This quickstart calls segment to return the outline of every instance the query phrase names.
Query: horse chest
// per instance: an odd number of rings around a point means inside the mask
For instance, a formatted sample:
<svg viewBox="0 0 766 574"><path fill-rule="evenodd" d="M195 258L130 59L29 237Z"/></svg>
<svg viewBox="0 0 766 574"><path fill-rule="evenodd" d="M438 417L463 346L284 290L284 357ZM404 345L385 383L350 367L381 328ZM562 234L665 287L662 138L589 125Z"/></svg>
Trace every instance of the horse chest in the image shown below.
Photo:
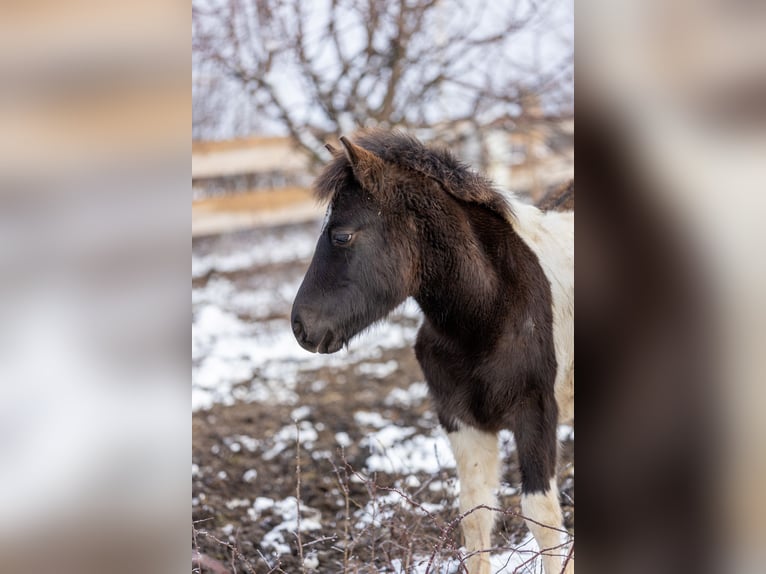
<svg viewBox="0 0 766 574"><path fill-rule="evenodd" d="M512 407L519 390L516 386L510 363L502 357L481 352L477 349L467 349L443 340L426 321L419 332L415 348L416 356L424 373L441 424L451 433L463 423L489 432L509 427Z"/></svg>

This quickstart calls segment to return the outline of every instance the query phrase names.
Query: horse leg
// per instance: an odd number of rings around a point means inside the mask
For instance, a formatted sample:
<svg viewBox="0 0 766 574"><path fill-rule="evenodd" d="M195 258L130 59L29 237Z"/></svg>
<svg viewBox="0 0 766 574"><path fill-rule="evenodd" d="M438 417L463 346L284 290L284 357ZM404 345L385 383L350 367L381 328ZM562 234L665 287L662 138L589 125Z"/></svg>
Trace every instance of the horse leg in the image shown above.
<svg viewBox="0 0 766 574"><path fill-rule="evenodd" d="M513 425L522 479L521 509L527 525L535 539L540 550L545 574L560 574L566 552L562 544L562 516L556 480L557 441L556 432L557 414L553 397L547 400L529 401L522 405ZM569 560L566 567L566 574L574 573L573 560Z"/></svg>
<svg viewBox="0 0 766 574"><path fill-rule="evenodd" d="M447 434L457 463L457 473L460 484L459 507L461 514L480 506L495 507L496 501L494 493L499 484L499 459L497 434L484 432L468 426L461 426L457 431ZM465 516L461 523L466 549L469 554L475 553L467 559L467 569L470 574L490 574L490 557L488 552L477 552L491 548L491 534L494 522L494 512L484 508L480 508Z"/></svg>

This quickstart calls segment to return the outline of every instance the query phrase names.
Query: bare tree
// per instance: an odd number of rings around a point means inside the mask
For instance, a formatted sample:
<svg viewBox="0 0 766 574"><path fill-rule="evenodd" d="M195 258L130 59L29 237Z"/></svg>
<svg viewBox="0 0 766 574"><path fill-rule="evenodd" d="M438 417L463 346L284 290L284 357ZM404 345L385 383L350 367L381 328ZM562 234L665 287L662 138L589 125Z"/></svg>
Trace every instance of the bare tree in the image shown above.
<svg viewBox="0 0 766 574"><path fill-rule="evenodd" d="M417 128L431 127L434 138L445 138L458 123L474 125L475 131L501 118L517 117L541 99L568 98L567 84L571 82L571 53L546 66L520 62L516 40L544 25L553 4L547 0L329 0L314 2L298 0L193 0L193 48L195 55L195 83L201 82L200 70L215 71L231 89L241 88L254 115L253 124L268 122L285 130L317 161L326 159L323 144L326 139L365 126ZM201 102L195 108L195 134L210 128L212 107ZM198 85L198 98L213 97L209 80L207 93Z"/></svg>

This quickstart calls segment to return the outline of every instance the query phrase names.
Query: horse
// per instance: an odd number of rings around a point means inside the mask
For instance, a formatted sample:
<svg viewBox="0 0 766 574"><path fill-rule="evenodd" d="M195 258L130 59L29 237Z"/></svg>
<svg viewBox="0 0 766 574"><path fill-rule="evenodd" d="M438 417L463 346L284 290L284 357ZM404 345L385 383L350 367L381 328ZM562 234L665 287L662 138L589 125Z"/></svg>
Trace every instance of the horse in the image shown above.
<svg viewBox="0 0 766 574"><path fill-rule="evenodd" d="M414 346L440 424L445 430L455 457L460 485L459 506L469 574L489 574L489 554L500 475L498 431L509 428L515 436L522 484L521 509L527 524L541 550L545 573L573 572L573 559L562 550L562 517L556 479L557 451L557 424L573 421L574 352L573 337L574 268L573 211L543 211L495 188L492 182L456 159L450 150L428 147L404 132L365 130L350 139L341 136L342 151L327 145L333 156L314 182L315 196L328 205L315 253L292 306L291 325L298 343L310 352L335 353L365 328L377 322L411 296L425 315Z"/></svg>

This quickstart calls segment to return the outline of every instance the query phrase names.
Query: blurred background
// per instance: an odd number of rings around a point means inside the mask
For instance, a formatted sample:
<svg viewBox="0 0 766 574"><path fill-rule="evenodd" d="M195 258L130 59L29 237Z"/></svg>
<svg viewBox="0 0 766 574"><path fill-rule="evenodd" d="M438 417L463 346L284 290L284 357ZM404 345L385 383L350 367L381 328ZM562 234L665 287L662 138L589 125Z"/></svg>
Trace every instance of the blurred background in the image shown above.
<svg viewBox="0 0 766 574"><path fill-rule="evenodd" d="M0 569L4 572L72 572L171 571L188 566L189 429L188 332L188 207L191 100L189 30L192 18L188 6L151 0L128 2L32 0L0 3L0 429Z"/></svg>

